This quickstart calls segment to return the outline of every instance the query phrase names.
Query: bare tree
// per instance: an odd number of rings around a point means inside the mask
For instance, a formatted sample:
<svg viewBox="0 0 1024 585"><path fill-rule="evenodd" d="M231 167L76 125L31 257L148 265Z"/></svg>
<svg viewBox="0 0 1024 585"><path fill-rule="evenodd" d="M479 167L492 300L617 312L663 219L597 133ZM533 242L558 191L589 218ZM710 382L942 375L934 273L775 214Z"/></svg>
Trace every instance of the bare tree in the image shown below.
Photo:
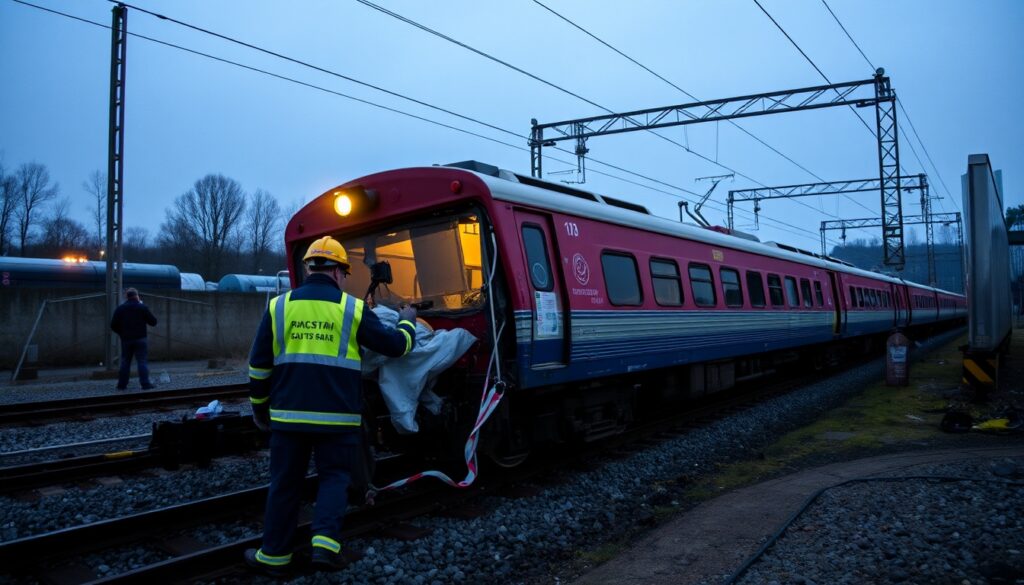
<svg viewBox="0 0 1024 585"><path fill-rule="evenodd" d="M70 199L66 197L56 201L49 215L41 221L42 231L39 246L35 248L35 252L47 256L57 256L72 253L81 253L86 251L90 246L91 237L88 229L79 222L69 217Z"/></svg>
<svg viewBox="0 0 1024 585"><path fill-rule="evenodd" d="M196 181L192 189L177 198L172 208L167 210L165 221L161 228L161 242L184 252L191 252L199 255L200 264L205 267L205 273L212 277L219 275L227 246L238 237L239 221L245 211L245 196L238 182L222 175L210 174Z"/></svg>
<svg viewBox="0 0 1024 585"><path fill-rule="evenodd" d="M276 199L268 192L258 188L250 198L246 211L246 243L252 259L254 273L260 273L267 252L270 250L279 229L281 217L281 208Z"/></svg>
<svg viewBox="0 0 1024 585"><path fill-rule="evenodd" d="M1007 209L1005 215L1005 222L1008 230L1012 230L1024 228L1024 204L1023 204Z"/></svg>
<svg viewBox="0 0 1024 585"><path fill-rule="evenodd" d="M31 229L35 220L33 216L43 204L56 197L59 192L59 187L56 183L51 185L49 173L45 165L33 162L21 164L16 174L17 217L20 252L24 256Z"/></svg>
<svg viewBox="0 0 1024 585"><path fill-rule="evenodd" d="M148 253L149 240L150 234L146 228L135 226L125 228L123 236L123 250L126 261L132 261L139 262L144 260Z"/></svg>
<svg viewBox="0 0 1024 585"><path fill-rule="evenodd" d="M98 247L105 247L106 235L107 191L107 183L106 174L98 170L93 170L82 184L82 188L91 196L92 202L89 207L91 226L95 229L94 236Z"/></svg>
<svg viewBox="0 0 1024 585"><path fill-rule="evenodd" d="M125 229L123 240L124 247L137 249L139 250L144 249L148 246L149 234L148 229L136 226L132 226Z"/></svg>
<svg viewBox="0 0 1024 585"><path fill-rule="evenodd" d="M17 181L15 176L6 172L2 159L0 159L0 255L7 255L9 252L11 237L12 219L14 219L18 201L17 194Z"/></svg>

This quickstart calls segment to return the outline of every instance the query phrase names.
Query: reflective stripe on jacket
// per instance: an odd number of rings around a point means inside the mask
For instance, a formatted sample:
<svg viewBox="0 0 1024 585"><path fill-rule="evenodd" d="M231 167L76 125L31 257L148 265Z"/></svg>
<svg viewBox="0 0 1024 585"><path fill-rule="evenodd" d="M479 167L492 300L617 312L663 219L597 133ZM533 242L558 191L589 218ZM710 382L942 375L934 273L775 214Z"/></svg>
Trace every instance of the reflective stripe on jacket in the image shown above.
<svg viewBox="0 0 1024 585"><path fill-rule="evenodd" d="M361 359L357 336L364 307L363 301L342 292L339 303L322 300L291 300L292 292L271 299L269 309L273 339L274 367L286 364L304 364L361 371ZM277 408L272 404L270 410L270 421L291 426L350 426L357 427L362 423L360 414L353 412L324 412Z"/></svg>
<svg viewBox="0 0 1024 585"><path fill-rule="evenodd" d="M399 323L397 329L385 326L361 300L341 292L333 280L322 274L311 274L301 287L271 300L256 335L250 355L250 398L254 410L269 409L272 429L311 432L343 432L359 430L362 409L361 380L361 346L391 357L403 356L414 343L415 325L409 322Z"/></svg>

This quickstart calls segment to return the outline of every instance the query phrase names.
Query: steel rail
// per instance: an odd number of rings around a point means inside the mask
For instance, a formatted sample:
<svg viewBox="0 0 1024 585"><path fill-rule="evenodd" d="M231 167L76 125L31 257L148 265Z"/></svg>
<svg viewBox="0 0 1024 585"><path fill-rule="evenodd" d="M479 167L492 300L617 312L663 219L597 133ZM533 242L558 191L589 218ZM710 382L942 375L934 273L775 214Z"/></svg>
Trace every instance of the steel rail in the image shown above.
<svg viewBox="0 0 1024 585"><path fill-rule="evenodd" d="M745 410L779 395L841 373L876 358L866 355L850 360L842 367L795 376L783 373L799 364L788 364L764 381L743 384L743 388L702 399L681 412L636 426L621 434L566 452L561 449L548 450L540 460L528 462L506 477L503 470L495 469L488 480L465 490L450 490L438 485L417 488L393 494L373 507L360 507L347 514L344 538L348 539L381 529L390 523L437 511L449 504L457 508L481 492L493 493L496 487L547 475L553 470L565 470L565 460L580 462L582 456L615 457L644 448L667 434L675 435L719 421L723 414ZM0 566L16 569L19 574L35 571L57 557L63 560L116 545L148 539L151 543L159 534L227 518L236 518L242 509L262 505L266 496L266 485L193 502L22 539L0 545ZM245 572L240 554L246 549L259 546L260 536L252 537L188 553L119 574L100 578L90 583L121 583L190 582L198 578L209 578ZM307 502L315 484L315 476L309 476L306 487ZM300 525L299 540L306 540L309 523Z"/></svg>
<svg viewBox="0 0 1024 585"><path fill-rule="evenodd" d="M248 391L247 383L157 391L149 391L134 393L108 394L50 401L25 402L0 405L0 424L23 423L77 416L88 413L107 412L128 409L132 410L192 402L216 398L241 397L246 396Z"/></svg>
<svg viewBox="0 0 1024 585"><path fill-rule="evenodd" d="M114 474L132 471L156 465L159 461L155 453L147 449L141 449L89 455L4 467L0 467L0 494L18 490L59 484L63 482L78 480L84 477Z"/></svg>
<svg viewBox="0 0 1024 585"><path fill-rule="evenodd" d="M13 451L0 452L0 459L14 457L71 449L118 442L138 441L151 438L151 433L143 434L131 435L87 441L57 445L38 447ZM4 469L0 467L0 473Z"/></svg>

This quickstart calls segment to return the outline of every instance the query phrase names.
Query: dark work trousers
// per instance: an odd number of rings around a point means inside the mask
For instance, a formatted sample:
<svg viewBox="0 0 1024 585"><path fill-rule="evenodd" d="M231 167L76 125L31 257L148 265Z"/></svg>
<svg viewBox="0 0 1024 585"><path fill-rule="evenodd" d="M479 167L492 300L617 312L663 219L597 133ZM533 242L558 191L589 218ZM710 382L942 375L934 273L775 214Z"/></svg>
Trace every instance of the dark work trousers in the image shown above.
<svg viewBox="0 0 1024 585"><path fill-rule="evenodd" d="M140 382L143 387L152 386L149 378L148 357L148 344L146 338L131 340L121 340L121 357L117 389L126 389L129 381L131 364L133 357L137 359L137 366Z"/></svg>
<svg viewBox="0 0 1024 585"><path fill-rule="evenodd" d="M305 477L307 472L311 451L315 456L319 487L310 536L324 536L340 542L341 526L347 506L347 489L350 482L352 466L356 460L359 433L307 433L273 430L270 441L270 485L266 508L262 552L273 557L291 553Z"/></svg>

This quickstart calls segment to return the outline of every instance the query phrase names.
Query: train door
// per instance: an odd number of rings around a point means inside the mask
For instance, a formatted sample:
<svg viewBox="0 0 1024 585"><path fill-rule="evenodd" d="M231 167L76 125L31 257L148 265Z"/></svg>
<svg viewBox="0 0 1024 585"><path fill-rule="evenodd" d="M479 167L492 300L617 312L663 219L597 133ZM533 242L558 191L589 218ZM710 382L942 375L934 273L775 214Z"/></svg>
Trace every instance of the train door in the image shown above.
<svg viewBox="0 0 1024 585"><path fill-rule="evenodd" d="M845 332L846 318L846 309L843 301L841 283L838 281L836 272L828 272L830 286L834 309L833 330L833 335L840 335Z"/></svg>
<svg viewBox="0 0 1024 585"><path fill-rule="evenodd" d="M888 294L890 298L891 305L889 307L892 313L893 327L899 327L899 313L897 299L896 286L891 283L888 286Z"/></svg>
<svg viewBox="0 0 1024 585"><path fill-rule="evenodd" d="M564 365L566 361L566 325L567 319L563 284L559 274L558 253L552 231L550 217L518 210L515 213L523 245L524 262L528 273L527 279L532 311L532 338L531 365L535 367Z"/></svg>
<svg viewBox="0 0 1024 585"><path fill-rule="evenodd" d="M901 293L901 297L903 305L902 313L901 325L907 327L911 325L913 318L913 304L911 301L911 296L908 288L905 284L901 284L899 288Z"/></svg>

